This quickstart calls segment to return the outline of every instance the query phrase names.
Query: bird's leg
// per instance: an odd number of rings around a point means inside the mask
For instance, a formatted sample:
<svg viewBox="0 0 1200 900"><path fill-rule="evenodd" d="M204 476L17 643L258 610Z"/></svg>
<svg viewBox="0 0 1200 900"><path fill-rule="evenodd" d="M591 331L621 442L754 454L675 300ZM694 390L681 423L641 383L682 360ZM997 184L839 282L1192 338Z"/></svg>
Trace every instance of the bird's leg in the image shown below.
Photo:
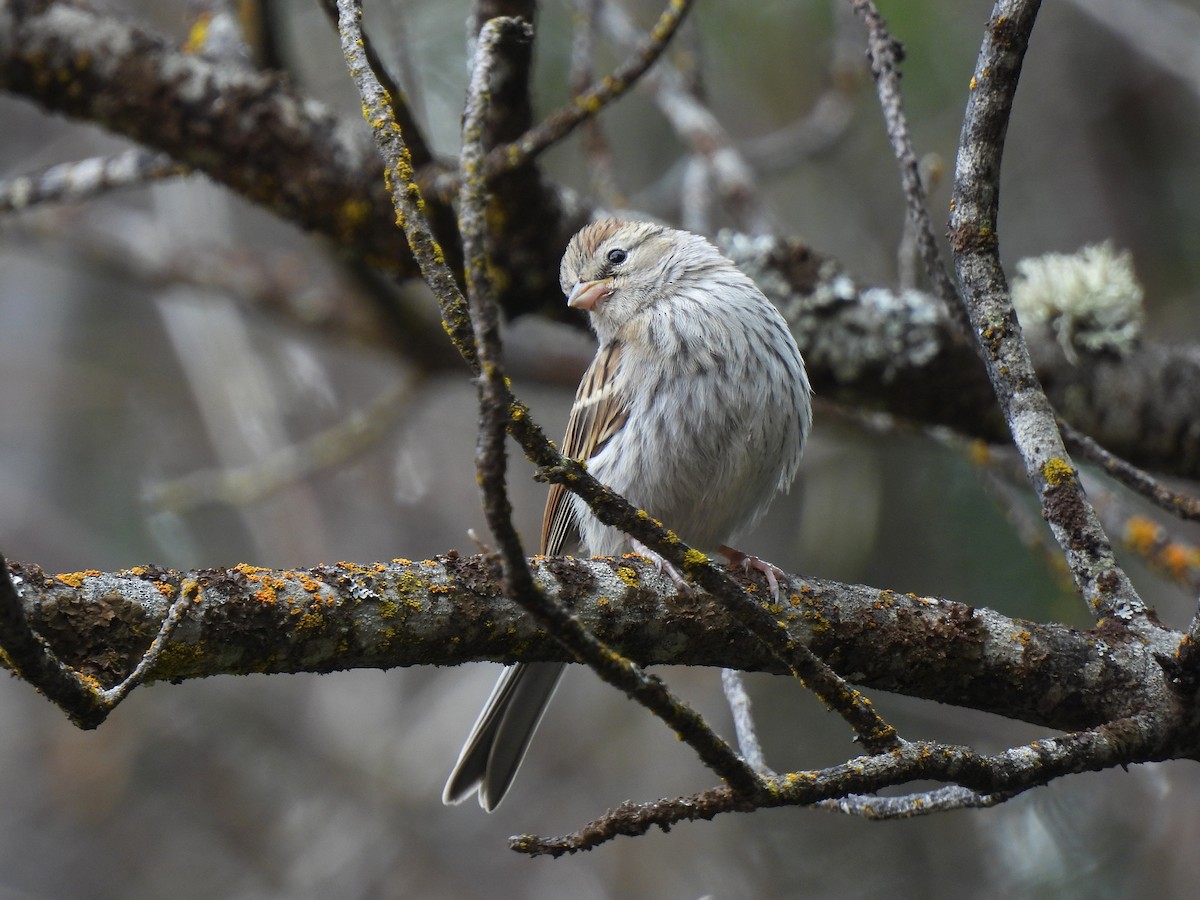
<svg viewBox="0 0 1200 900"><path fill-rule="evenodd" d="M728 559L730 569L740 568L748 573L752 568L763 574L771 591L773 600L777 602L779 598L779 580L786 577L786 573L778 567L756 556L751 555L722 544L718 549L719 553Z"/></svg>
<svg viewBox="0 0 1200 900"><path fill-rule="evenodd" d="M670 578L679 592L685 594L691 594L693 589L674 566L654 551L635 538L629 537L629 543L634 552L645 557L652 562L659 573L665 572Z"/></svg>

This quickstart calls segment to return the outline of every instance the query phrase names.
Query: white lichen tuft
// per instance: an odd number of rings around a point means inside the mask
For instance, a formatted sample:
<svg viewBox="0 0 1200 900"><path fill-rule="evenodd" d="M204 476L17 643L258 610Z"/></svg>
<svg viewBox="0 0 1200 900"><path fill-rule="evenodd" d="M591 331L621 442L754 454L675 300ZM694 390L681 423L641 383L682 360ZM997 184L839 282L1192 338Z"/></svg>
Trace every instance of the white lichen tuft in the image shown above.
<svg viewBox="0 0 1200 900"><path fill-rule="evenodd" d="M1124 356L1132 350L1141 333L1143 322L1143 289L1135 275L1129 251L1116 252L1108 241L1098 245L1086 246L1073 255L1052 253L1018 261L1012 287L1012 298L1018 314L1025 324L1044 323L1052 328L1065 355L1072 364L1078 362L1078 352L1111 352Z"/></svg>

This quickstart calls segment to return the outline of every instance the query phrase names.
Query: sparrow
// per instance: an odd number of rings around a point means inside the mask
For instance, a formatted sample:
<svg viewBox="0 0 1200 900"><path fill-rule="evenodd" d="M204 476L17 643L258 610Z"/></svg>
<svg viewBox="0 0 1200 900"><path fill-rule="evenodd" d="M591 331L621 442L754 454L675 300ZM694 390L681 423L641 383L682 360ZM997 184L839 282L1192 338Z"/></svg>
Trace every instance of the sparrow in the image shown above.
<svg viewBox="0 0 1200 900"><path fill-rule="evenodd" d="M584 460L590 473L673 530L690 546L722 553L734 564L761 569L776 593L779 570L726 544L758 521L776 494L790 488L811 426L811 390L800 351L783 316L750 279L704 237L656 224L607 218L586 226L570 240L560 266L560 282L569 306L586 311L600 347L579 385L562 446L563 455ZM483 809L493 811L507 793L566 665L559 663L519 663L504 670L472 729L446 785L442 802L455 805L475 792ZM643 546L593 516L586 503L557 484L549 489L539 545L542 555L559 555L571 540L592 556L616 556L631 548L664 564Z"/></svg>

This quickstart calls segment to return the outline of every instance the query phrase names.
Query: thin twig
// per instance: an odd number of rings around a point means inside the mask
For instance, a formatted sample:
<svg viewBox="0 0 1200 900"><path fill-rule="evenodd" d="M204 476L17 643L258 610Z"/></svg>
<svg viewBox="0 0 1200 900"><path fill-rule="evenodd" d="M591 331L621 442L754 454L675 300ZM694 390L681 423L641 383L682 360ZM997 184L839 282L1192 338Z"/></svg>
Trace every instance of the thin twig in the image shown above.
<svg viewBox="0 0 1200 900"><path fill-rule="evenodd" d="M1010 799L1021 791L1010 791L991 793L981 793L956 785L950 785L929 791L894 797L852 794L845 797L820 801L814 805L818 808L873 820L893 820L914 818L953 810L987 808L997 805Z"/></svg>
<svg viewBox="0 0 1200 900"><path fill-rule="evenodd" d="M1200 520L1200 498L1172 490L1148 473L1108 451L1089 436L1059 418L1058 425L1069 448L1102 467L1105 472L1119 482L1163 509L1184 520Z"/></svg>
<svg viewBox="0 0 1200 900"><path fill-rule="evenodd" d="M543 121L511 144L497 148L489 153L487 168L489 178L499 172L520 167L571 132L574 128L625 94L659 58L691 8L694 0L669 0L655 25L629 57L609 75L596 81L590 88L578 94L567 104L547 115Z"/></svg>
<svg viewBox="0 0 1200 900"><path fill-rule="evenodd" d="M187 174L191 169L167 155L142 148L134 148L109 156L103 156L54 165L41 171L0 181L0 213L18 211L40 204L56 202L81 202L115 189L140 186L155 181Z"/></svg>
<svg viewBox="0 0 1200 900"><path fill-rule="evenodd" d="M904 109L900 85L899 66L904 57L903 47L890 33L883 18L871 0L850 0L854 9L868 28L868 52L879 98L894 154L900 166L901 181L907 202L909 219L916 229L916 244L926 272L936 293L959 320L964 332L969 332L969 324L963 313L957 290L942 261L927 209L927 198Z"/></svg>
<svg viewBox="0 0 1200 900"><path fill-rule="evenodd" d="M756 772L768 775L774 774L766 764L754 723L750 699L745 687L742 673L737 669L722 668L721 672L722 686L733 717L735 732L739 749L743 758Z"/></svg>
<svg viewBox="0 0 1200 900"><path fill-rule="evenodd" d="M661 112L675 131L692 149L696 159L688 162L691 169L693 196L698 195L697 186L711 180L717 195L735 216L740 227L752 233L770 233L778 223L778 218L761 195L755 180L755 173L717 117L693 91L694 81L684 76L677 68L660 66L648 74L643 83L653 94ZM634 40L636 32L630 17L621 7L614 4L604 7L602 19L604 26L618 42L628 44Z"/></svg>
<svg viewBox="0 0 1200 900"><path fill-rule="evenodd" d="M582 141L584 154L589 161L589 173L593 190L600 201L611 208L622 208L627 204L617 182L612 150L598 118L594 116L586 119L582 124ZM570 89L573 97L578 98L584 96L594 82L594 53L601 0L576 0L575 29L571 55Z"/></svg>
<svg viewBox="0 0 1200 900"><path fill-rule="evenodd" d="M566 104L547 115L542 122L527 131L518 139L490 150L487 157L485 170L488 181L526 165L547 149L563 139L584 121L595 116L630 90L662 54L695 0L669 0L654 27L627 59L610 74L594 82L589 89L577 94ZM440 197L447 198L456 194L460 188L458 172L445 172L437 175L432 181L431 189Z"/></svg>
<svg viewBox="0 0 1200 900"><path fill-rule="evenodd" d="M1024 55L1039 6L1038 0L1000 0L993 9L972 81L956 165L950 238L964 301L999 404L1046 517L1070 569L1077 589L1094 615L1148 628L1154 627L1150 611L1115 560L1111 544L1081 486L1057 428L1054 413L1037 377L1013 307L999 256L997 233L999 174L1005 134Z"/></svg>
<svg viewBox="0 0 1200 900"><path fill-rule="evenodd" d="M136 667L122 681L110 688L99 692L99 701L106 715L117 705L152 672L175 630L195 599L182 593L170 607L153 641L144 653Z"/></svg>
<svg viewBox="0 0 1200 900"><path fill-rule="evenodd" d="M769 780L773 789L767 806L806 806L921 780L933 780L965 788L981 798L981 805L989 805L985 795L997 795L997 801L1069 774L1153 759L1161 751L1156 742L1163 738L1147 720L1131 718L1103 725L1094 730L1046 738L986 757L967 747L923 742L905 743L890 753L858 758L821 770L783 774ZM558 856L591 849L621 836L638 836L655 827L667 830L680 822L711 819L726 812L748 812L755 809L723 786L689 796L640 804L627 802L572 834L551 838L521 835L510 838L510 848L525 854ZM936 803L954 803L955 792L929 792ZM900 810L907 798L898 798Z"/></svg>
<svg viewBox="0 0 1200 900"><path fill-rule="evenodd" d="M391 100L391 108L402 131L414 166L421 167L433 161L433 155L418 124L407 93L395 79L379 55L369 33L362 29L362 48L367 62ZM321 0L321 5L332 25L338 26L338 3L334 0Z"/></svg>

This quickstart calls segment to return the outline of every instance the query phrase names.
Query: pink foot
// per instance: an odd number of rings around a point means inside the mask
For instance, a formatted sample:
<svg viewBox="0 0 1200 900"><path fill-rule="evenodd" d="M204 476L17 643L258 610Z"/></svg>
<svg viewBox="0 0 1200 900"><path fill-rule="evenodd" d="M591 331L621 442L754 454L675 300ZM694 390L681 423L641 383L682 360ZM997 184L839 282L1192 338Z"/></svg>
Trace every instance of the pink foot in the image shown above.
<svg viewBox="0 0 1200 900"><path fill-rule="evenodd" d="M727 546L722 544L718 549L719 553L727 558L731 569L740 568L747 573L753 569L763 574L771 591L773 600L777 602L779 598L779 580L786 577L786 573L781 569L762 559Z"/></svg>
<svg viewBox="0 0 1200 900"><path fill-rule="evenodd" d="M657 553L636 539L629 537L630 545L634 552L649 559L659 573L665 572L670 578L679 592L685 594L691 594L693 590L676 568Z"/></svg>

